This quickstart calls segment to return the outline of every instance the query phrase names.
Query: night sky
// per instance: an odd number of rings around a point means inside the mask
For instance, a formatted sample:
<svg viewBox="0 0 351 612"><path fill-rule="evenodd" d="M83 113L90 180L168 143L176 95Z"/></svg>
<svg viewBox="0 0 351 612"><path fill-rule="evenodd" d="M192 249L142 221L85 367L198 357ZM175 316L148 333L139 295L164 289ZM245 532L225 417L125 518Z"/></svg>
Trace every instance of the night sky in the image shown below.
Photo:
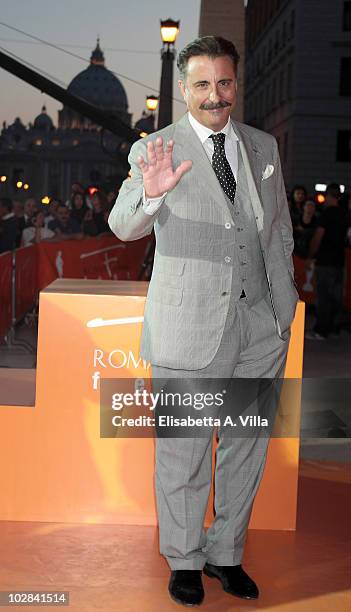
<svg viewBox="0 0 351 612"><path fill-rule="evenodd" d="M158 94L151 89L159 87L161 63L160 58L161 40L158 20L170 17L180 21L180 31L176 45L178 50L198 35L200 0L179 0L175 3L168 0L95 0L32 0L28 2L21 0L6 0L1 3L0 21L62 47L71 52L84 57L85 62L42 44L35 43L24 35L0 25L0 50L7 50L48 74L61 85L67 86L74 77L88 66L91 52L96 44L96 37L100 35L100 45L105 55L106 66L117 74L126 90L133 123L141 116L147 94ZM0 120L11 123L18 115L25 124L33 120L40 111L42 105L46 104L48 112L57 126L57 111L62 105L1 68L1 111ZM174 120L178 119L185 111L185 104L175 101L173 106ZM175 78L174 97L182 100L176 84L178 73L175 65ZM145 86L135 85L120 74L145 84Z"/></svg>

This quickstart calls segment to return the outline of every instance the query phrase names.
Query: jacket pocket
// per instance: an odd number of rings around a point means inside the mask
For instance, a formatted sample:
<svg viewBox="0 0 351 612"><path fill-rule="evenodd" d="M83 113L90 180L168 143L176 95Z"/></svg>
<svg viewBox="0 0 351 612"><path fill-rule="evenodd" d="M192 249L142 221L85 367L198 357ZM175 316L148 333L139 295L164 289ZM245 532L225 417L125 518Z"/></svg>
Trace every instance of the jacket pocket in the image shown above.
<svg viewBox="0 0 351 612"><path fill-rule="evenodd" d="M155 275L159 272L165 275L170 276L174 275L178 276L182 276L184 271L185 262L177 258L168 258L156 255L154 266Z"/></svg>
<svg viewBox="0 0 351 612"><path fill-rule="evenodd" d="M180 288L163 285L161 284L153 288L152 296L149 297L150 301L166 305L177 306L181 304L183 296L183 290Z"/></svg>

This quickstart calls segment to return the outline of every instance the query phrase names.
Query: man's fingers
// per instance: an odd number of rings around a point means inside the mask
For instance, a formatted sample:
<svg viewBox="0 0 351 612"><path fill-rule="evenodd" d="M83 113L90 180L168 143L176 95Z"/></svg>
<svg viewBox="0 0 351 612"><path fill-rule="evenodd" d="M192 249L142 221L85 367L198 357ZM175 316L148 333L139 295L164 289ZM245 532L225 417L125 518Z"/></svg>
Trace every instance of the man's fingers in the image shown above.
<svg viewBox="0 0 351 612"><path fill-rule="evenodd" d="M157 137L156 141L155 142L155 149L156 157L157 161L162 161L164 157L163 141L162 137Z"/></svg>
<svg viewBox="0 0 351 612"><path fill-rule="evenodd" d="M177 168L174 173L178 182L182 175L186 172L190 170L192 166L192 161L190 160L185 160L187 161L183 161Z"/></svg>
<svg viewBox="0 0 351 612"><path fill-rule="evenodd" d="M155 151L154 144L152 141L148 141L147 144L148 163L149 163L150 166L154 166L155 165L157 160Z"/></svg>
<svg viewBox="0 0 351 612"><path fill-rule="evenodd" d="M145 162L145 161L142 155L140 155L137 157L137 161L138 165L142 172L144 172L147 170L148 166Z"/></svg>
<svg viewBox="0 0 351 612"><path fill-rule="evenodd" d="M173 148L174 144L174 141L172 139L168 141L166 146L165 153L167 155L172 155Z"/></svg>

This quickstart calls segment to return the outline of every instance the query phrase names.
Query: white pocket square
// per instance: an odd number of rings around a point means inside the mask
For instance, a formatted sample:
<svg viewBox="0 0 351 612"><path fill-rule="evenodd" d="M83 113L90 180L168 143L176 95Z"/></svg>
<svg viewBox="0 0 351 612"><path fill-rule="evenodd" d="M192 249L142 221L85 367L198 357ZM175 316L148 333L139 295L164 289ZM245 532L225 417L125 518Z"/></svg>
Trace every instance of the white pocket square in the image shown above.
<svg viewBox="0 0 351 612"><path fill-rule="evenodd" d="M267 164L265 169L262 175L262 180L268 179L273 173L274 171L274 166L270 164Z"/></svg>

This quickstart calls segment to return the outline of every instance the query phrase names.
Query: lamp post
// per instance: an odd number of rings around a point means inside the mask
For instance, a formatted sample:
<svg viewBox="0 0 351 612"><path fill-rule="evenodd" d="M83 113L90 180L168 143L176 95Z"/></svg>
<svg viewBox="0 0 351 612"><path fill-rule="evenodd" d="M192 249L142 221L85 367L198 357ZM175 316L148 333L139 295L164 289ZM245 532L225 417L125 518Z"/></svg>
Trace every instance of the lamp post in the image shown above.
<svg viewBox="0 0 351 612"><path fill-rule="evenodd" d="M146 103L147 113L144 109L141 119L136 122L134 127L139 131L139 136L144 137L151 133L155 132L155 111L158 105L158 97L149 94L146 98Z"/></svg>
<svg viewBox="0 0 351 612"><path fill-rule="evenodd" d="M163 47L161 51L162 67L160 87L158 119L158 130L163 128L172 123L173 64L175 56L174 44L179 31L179 22L169 18L160 22L161 36L163 43ZM150 280L153 266L155 247L155 236L148 244L143 263L138 276L138 280ZM153 110L156 108L154 96L147 96L147 109ZM150 104L154 105L154 109L150 108Z"/></svg>
<svg viewBox="0 0 351 612"><path fill-rule="evenodd" d="M158 129L161 129L172 123L172 103L173 81L173 65L175 54L174 44L179 32L179 25L180 21L175 21L170 18L164 20L160 20L161 37L163 42L163 47L161 51L162 67L160 87L158 122Z"/></svg>

